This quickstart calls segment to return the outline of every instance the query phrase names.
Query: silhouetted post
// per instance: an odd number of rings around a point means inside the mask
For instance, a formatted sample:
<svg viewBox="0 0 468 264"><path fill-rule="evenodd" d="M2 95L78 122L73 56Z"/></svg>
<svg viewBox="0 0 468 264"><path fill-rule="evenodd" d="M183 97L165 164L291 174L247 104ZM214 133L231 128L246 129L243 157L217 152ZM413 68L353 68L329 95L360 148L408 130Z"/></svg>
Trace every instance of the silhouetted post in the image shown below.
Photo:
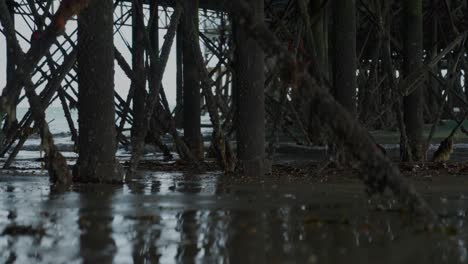
<svg viewBox="0 0 468 264"><path fill-rule="evenodd" d="M420 69L422 65L423 41L423 27L422 0L408 0L403 1L404 13L404 21L402 31L404 35L403 70L403 77L407 76L413 71ZM402 161L419 161L423 158L422 147L423 119L423 106L422 102L423 94L420 84L410 95L404 97L403 103L404 117L404 121L406 128L408 140L409 151L403 151Z"/></svg>
<svg viewBox="0 0 468 264"><path fill-rule="evenodd" d="M465 95L467 102L468 100L468 58L465 62L464 67L464 81ZM465 22L468 27L468 0L466 1L465 10ZM468 41L465 41L465 51L468 57Z"/></svg>
<svg viewBox="0 0 468 264"><path fill-rule="evenodd" d="M120 166L115 160L116 144L114 93L114 59L113 36L113 0L91 0L88 7L82 11L78 19L78 74L79 90L78 94L79 106L79 157L77 163L78 167L75 171L77 180L84 182L122 182L122 176Z"/></svg>
<svg viewBox="0 0 468 264"><path fill-rule="evenodd" d="M312 76L315 76L318 82L322 83L324 78L329 80L329 73L331 69L329 52L329 31L328 27L329 21L326 9L327 9L328 1L324 0L310 0L308 8L308 18L306 18L305 23L310 25L311 29L306 31L310 36L305 36L304 41L306 47L308 47L308 55L310 59L309 72ZM320 144L323 140L323 129L321 129L321 125L311 112L308 100L310 91L305 91L303 87L299 87L298 91L301 91L295 95L294 101L296 101L304 123L307 127L309 138L315 143ZM302 0L303 4L299 2L301 6L305 6L306 1Z"/></svg>
<svg viewBox="0 0 468 264"><path fill-rule="evenodd" d="M155 12L151 14L152 23L150 26L151 30L150 35L152 49L159 54L159 19L158 6L158 2L157 0L154 0L150 1L150 8L151 12Z"/></svg>
<svg viewBox="0 0 468 264"><path fill-rule="evenodd" d="M438 0L430 0L429 6L433 11L428 24L428 37L430 45L428 48L427 53L426 61L429 62L436 57L439 51L439 20L439 15L437 10ZM437 95L433 92L439 89L439 85L437 79L430 75L427 84L427 89L424 90L425 95L425 103L428 107L430 120L431 122L437 118L439 110L439 99ZM431 69L433 72L437 72L439 66L437 65ZM467 94L468 91L464 90Z"/></svg>
<svg viewBox="0 0 468 264"><path fill-rule="evenodd" d="M184 138L186 143L196 158L203 159L203 146L201 134L201 109L200 102L201 98L200 91L200 77L192 42L191 43L191 38L183 38L182 42L183 56L183 107L184 119L183 123L184 131ZM199 17L198 15L199 1L197 0L191 1L183 1L184 14L181 21L181 27L184 37L191 34L195 35L195 39L198 39L198 29Z"/></svg>
<svg viewBox="0 0 468 264"><path fill-rule="evenodd" d="M15 59L14 49L7 40L6 47L6 81L10 83L13 79L16 64ZM11 110L12 110L6 117L4 131L8 133L8 130L17 123L16 110L17 98L15 98L15 102L11 105L14 105ZM14 24L15 21L14 10L14 4L15 4L14 0L7 0L6 2L11 16L11 20Z"/></svg>
<svg viewBox="0 0 468 264"><path fill-rule="evenodd" d="M332 7L333 26L332 35L333 40L332 44L333 48L332 61L333 94L335 98L352 116L356 115L357 109L356 94L357 82L356 71L357 67L356 44L356 4L355 0L332 0ZM348 158L345 154L343 146L338 142L330 142L331 154L338 164L345 164Z"/></svg>
<svg viewBox="0 0 468 264"><path fill-rule="evenodd" d="M176 121L176 125L179 129L183 127L183 49L182 44L183 46L183 41L182 26L179 24L176 37L176 110L175 117Z"/></svg>
<svg viewBox="0 0 468 264"><path fill-rule="evenodd" d="M335 97L339 103L345 107L351 114L356 115L356 90L357 86L356 77L356 59L356 5L355 0L333 0L333 55L333 84Z"/></svg>
<svg viewBox="0 0 468 264"><path fill-rule="evenodd" d="M318 61L317 64L320 68L321 72L324 76L324 77L328 77L329 67L328 52L329 54L328 45L328 22L326 8L326 0L311 0L309 3L309 14L311 18L318 18L314 21L312 21L312 31L313 31L316 48L317 57Z"/></svg>
<svg viewBox="0 0 468 264"><path fill-rule="evenodd" d="M263 176L265 172L265 113L264 90L265 75L264 70L264 54L263 49L259 46L255 40L249 37L243 26L239 25L235 27L235 77L237 109L236 123L237 131L237 153L240 172L248 176ZM249 2L251 7L254 12L254 19L259 22L263 21L264 17L264 4L263 0L253 0ZM236 24L242 23L235 16L233 18Z"/></svg>
<svg viewBox="0 0 468 264"><path fill-rule="evenodd" d="M134 88L133 107L133 115L132 138L135 138L135 136L144 124L146 92L144 52L145 51L144 40L144 26L140 24L143 20L139 17L143 15L143 5L142 0L137 0L132 2L132 65L134 76L135 77L131 84Z"/></svg>
<svg viewBox="0 0 468 264"><path fill-rule="evenodd" d="M15 68L15 64L14 57L15 59L14 53L14 49L7 41L6 46L6 67L7 65L6 72L6 78L7 82L12 80L14 73ZM14 24L15 20L14 11L14 2L15 1L11 0L10 1L6 1L9 11L11 15L11 20Z"/></svg>

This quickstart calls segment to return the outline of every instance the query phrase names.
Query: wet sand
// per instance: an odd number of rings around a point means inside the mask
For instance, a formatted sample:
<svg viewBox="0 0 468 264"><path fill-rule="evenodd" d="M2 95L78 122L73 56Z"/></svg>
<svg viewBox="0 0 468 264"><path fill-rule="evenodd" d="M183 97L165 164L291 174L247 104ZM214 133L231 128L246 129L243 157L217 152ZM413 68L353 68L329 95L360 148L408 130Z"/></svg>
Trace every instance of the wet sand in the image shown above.
<svg viewBox="0 0 468 264"><path fill-rule="evenodd" d="M56 190L50 187L47 177L43 174L26 171L6 173L0 177L0 263L235 263L466 263L468 259L466 212L468 204L468 176L450 175L429 177L419 176L412 180L431 205L442 217L447 226L439 230L427 230L424 225L401 208L391 197L368 199L359 180L351 177L338 177L324 182L312 177L275 175L259 179L249 179L212 173L197 175L181 172L142 172L140 178L122 186L100 185L74 185L68 190Z"/></svg>

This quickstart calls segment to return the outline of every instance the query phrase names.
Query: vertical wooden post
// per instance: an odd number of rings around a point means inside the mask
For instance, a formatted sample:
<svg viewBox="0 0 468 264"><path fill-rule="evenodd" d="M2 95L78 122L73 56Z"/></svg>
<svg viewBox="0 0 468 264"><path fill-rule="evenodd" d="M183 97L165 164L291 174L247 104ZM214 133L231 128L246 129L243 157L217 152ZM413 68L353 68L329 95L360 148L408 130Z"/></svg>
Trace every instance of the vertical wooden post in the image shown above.
<svg viewBox="0 0 468 264"><path fill-rule="evenodd" d="M152 24L150 25L149 25L151 29L150 35L151 45L154 51L158 53L159 55L159 19L158 6L158 2L157 0L153 0L151 1L150 2L150 10L155 12L150 15L152 20Z"/></svg>
<svg viewBox="0 0 468 264"><path fill-rule="evenodd" d="M332 59L333 61L333 84L335 96L338 102L346 108L351 114L356 115L356 91L357 87L356 74L356 59L356 4L355 0L333 0L333 45L334 55Z"/></svg>
<svg viewBox="0 0 468 264"><path fill-rule="evenodd" d="M7 83L13 81L16 64L15 60L14 47L11 47L11 43L6 42L6 79ZM4 130L7 134L9 130L17 124L16 106L17 102L17 97L12 104L11 109L6 118L4 126ZM11 17L11 21L15 24L14 5L15 4L14 0L9 0L11 1L6 1Z"/></svg>
<svg viewBox="0 0 468 264"><path fill-rule="evenodd" d="M182 45L183 43L183 39L182 26L179 24L177 31L176 40L176 110L175 117L176 121L176 125L179 129L183 127L183 93L183 49Z"/></svg>
<svg viewBox="0 0 468 264"><path fill-rule="evenodd" d="M78 94L79 106L79 157L77 163L77 170L75 170L77 180L84 182L121 182L123 178L122 170L115 158L116 144L114 93L114 59L113 36L113 0L91 0L88 7L82 11L78 19L78 52L77 56L78 64L78 78L79 90Z"/></svg>
<svg viewBox="0 0 468 264"><path fill-rule="evenodd" d="M8 42L6 44L6 61L7 59L6 78L7 82L12 80L13 78L15 68L15 64L16 64L14 60L15 56L14 55L14 48L10 46ZM9 10L11 17L11 21L15 24L14 7L14 1L12 0L10 1L6 1L8 5Z"/></svg>
<svg viewBox="0 0 468 264"><path fill-rule="evenodd" d="M439 47L439 23L437 5L440 2L437 0L430 0L430 7L433 11L429 24L428 29L428 35L430 46L427 51L428 55L425 61L429 61L438 55ZM428 85L426 90L425 88L425 95L426 103L429 109L429 113L431 121L436 119L439 111L439 99L432 90L436 91L439 90L439 85L437 80L433 76L429 76ZM432 68L433 72L437 72L438 65ZM467 93L468 91L464 91Z"/></svg>
<svg viewBox="0 0 468 264"><path fill-rule="evenodd" d="M352 116L356 116L357 108L356 96L357 82L356 72L357 66L356 43L356 0L332 0L332 15L333 21L332 40L333 52L331 60L332 64L333 93L335 98ZM338 142L330 142L331 153L334 157L335 161L341 164L345 164L348 158L342 145Z"/></svg>
<svg viewBox="0 0 468 264"><path fill-rule="evenodd" d="M137 0L132 2L132 65L134 76L135 77L131 84L134 90L133 105L133 114L132 139L141 129L144 124L146 93L145 66L144 51L145 51L144 40L144 25L139 24L144 20L140 18L143 14L143 5L142 0Z"/></svg>
<svg viewBox="0 0 468 264"><path fill-rule="evenodd" d="M316 48L318 62L317 65L319 66L324 77L328 78L329 67L328 54L328 32L327 27L328 23L325 0L312 0L309 4L309 14L311 18L317 17L317 21L312 25L312 30L314 37Z"/></svg>
<svg viewBox="0 0 468 264"><path fill-rule="evenodd" d="M468 100L468 59L465 59L464 70L464 83L465 95L467 102ZM465 9L465 21L468 25L468 0L466 0ZM468 55L468 41L465 41L465 50L467 57Z"/></svg>
<svg viewBox="0 0 468 264"><path fill-rule="evenodd" d="M200 101L201 97L200 92L200 76L196 59L194 52L194 47L190 40L194 39L199 40L198 25L199 21L198 16L199 4L198 0L191 1L183 1L184 15L181 22L182 30L184 37L182 43L183 53L183 97L184 103L183 107L184 119L184 138L188 146L196 158L203 159L203 144L201 134L201 110ZM193 36L189 38L184 38L189 35Z"/></svg>
<svg viewBox="0 0 468 264"><path fill-rule="evenodd" d="M240 171L245 175L250 176L263 176L265 173L265 113L264 90L265 75L264 70L264 53L262 49L255 40L249 37L247 33L235 16L234 18L236 24L235 31L235 68L236 72L235 76L236 80L237 112L236 120L237 130L237 153ZM264 0L253 0L248 2L250 2L252 10L254 10L254 19L260 22L264 19Z"/></svg>
<svg viewBox="0 0 468 264"><path fill-rule="evenodd" d="M407 0L403 2L404 20L402 31L404 35L404 51L403 56L404 60L403 67L403 76L407 76L412 72L422 68L423 46L423 25L422 0ZM403 161L419 161L423 158L422 147L423 121L423 116L422 87L420 86L409 95L404 97L403 103L404 117L404 121L406 128L408 140L409 151L403 151L412 155L404 155L402 158Z"/></svg>

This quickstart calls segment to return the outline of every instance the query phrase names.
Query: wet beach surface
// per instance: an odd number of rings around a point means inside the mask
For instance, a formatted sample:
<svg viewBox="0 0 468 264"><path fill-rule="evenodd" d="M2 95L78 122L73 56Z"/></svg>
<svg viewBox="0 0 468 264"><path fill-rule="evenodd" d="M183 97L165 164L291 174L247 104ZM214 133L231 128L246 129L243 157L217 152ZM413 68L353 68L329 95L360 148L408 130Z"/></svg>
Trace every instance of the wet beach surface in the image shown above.
<svg viewBox="0 0 468 264"><path fill-rule="evenodd" d="M124 186L74 184L69 190L57 190L50 187L46 175L38 172L6 172L0 177L0 263L245 263L466 263L468 259L466 212L468 204L468 176L447 175L427 178L423 176L411 179L447 225L443 229L430 230L400 207L391 197L368 199L362 184L352 177L338 177L324 182L316 178L282 175L268 176L262 179L249 179L212 173L197 175L181 172L142 172L139 178Z"/></svg>

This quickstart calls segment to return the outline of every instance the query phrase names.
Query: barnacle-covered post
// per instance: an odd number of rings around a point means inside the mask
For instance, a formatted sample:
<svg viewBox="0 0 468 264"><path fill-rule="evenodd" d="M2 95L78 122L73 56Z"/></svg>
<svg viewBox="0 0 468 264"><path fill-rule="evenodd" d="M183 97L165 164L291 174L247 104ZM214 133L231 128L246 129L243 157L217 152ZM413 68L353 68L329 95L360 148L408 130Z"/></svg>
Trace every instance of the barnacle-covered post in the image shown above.
<svg viewBox="0 0 468 264"><path fill-rule="evenodd" d="M79 90L78 94L79 106L79 156L75 172L77 180L84 182L120 182L124 179L115 157L116 145L114 95L114 59L113 36L113 0L90 0L88 8L81 13L78 20L78 74Z"/></svg>
<svg viewBox="0 0 468 264"><path fill-rule="evenodd" d="M264 85L265 81L264 64L264 54L263 50L259 45L246 31L243 25L246 21L241 18L234 17L235 29L235 76L237 111L236 121L237 133L237 149L238 165L239 171L245 175L252 176L262 176L265 172L265 104ZM253 0L249 2L253 12L253 20L258 23L262 23L264 16L264 0Z"/></svg>

